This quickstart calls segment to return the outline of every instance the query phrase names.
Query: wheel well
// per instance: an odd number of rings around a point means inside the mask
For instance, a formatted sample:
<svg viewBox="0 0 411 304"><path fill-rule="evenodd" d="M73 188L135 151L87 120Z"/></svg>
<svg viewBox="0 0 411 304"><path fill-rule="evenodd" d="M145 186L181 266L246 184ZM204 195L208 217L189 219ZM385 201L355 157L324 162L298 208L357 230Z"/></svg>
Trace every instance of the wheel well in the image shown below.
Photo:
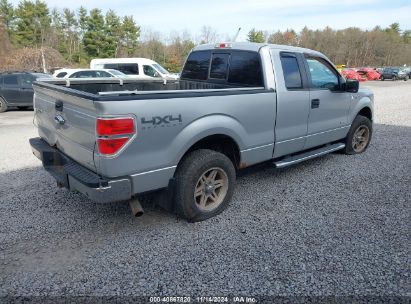
<svg viewBox="0 0 411 304"><path fill-rule="evenodd" d="M372 113L370 108L368 107L366 107L362 109L361 110L358 114L359 115L366 117L372 121Z"/></svg>
<svg viewBox="0 0 411 304"><path fill-rule="evenodd" d="M240 162L240 155L239 148L237 144L231 137L225 135L219 134L215 134L217 135L212 135L204 138L198 141L193 145L190 148L184 155L183 158L189 153L196 150L203 149L208 149L216 151L221 153L227 156L231 160L235 167L235 168L239 168Z"/></svg>

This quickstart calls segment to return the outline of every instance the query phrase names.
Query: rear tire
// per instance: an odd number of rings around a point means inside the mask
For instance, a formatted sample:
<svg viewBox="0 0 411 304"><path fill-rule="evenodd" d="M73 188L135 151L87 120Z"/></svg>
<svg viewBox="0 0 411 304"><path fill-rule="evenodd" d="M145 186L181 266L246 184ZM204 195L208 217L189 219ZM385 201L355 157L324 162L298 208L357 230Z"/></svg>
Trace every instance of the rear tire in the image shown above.
<svg viewBox="0 0 411 304"><path fill-rule="evenodd" d="M3 98L0 97L0 113L7 111L8 107L7 103L6 102Z"/></svg>
<svg viewBox="0 0 411 304"><path fill-rule="evenodd" d="M371 140L372 134L372 122L366 117L359 115L354 119L345 141L345 148L341 151L348 155L357 154L364 152L368 147Z"/></svg>
<svg viewBox="0 0 411 304"><path fill-rule="evenodd" d="M233 164L229 158L223 154L212 150L205 149L201 149L192 152L186 156L178 167L175 176L176 180L175 199L176 212L181 216L192 222L202 221L212 217L222 212L228 205L232 197L235 186L236 172Z"/></svg>

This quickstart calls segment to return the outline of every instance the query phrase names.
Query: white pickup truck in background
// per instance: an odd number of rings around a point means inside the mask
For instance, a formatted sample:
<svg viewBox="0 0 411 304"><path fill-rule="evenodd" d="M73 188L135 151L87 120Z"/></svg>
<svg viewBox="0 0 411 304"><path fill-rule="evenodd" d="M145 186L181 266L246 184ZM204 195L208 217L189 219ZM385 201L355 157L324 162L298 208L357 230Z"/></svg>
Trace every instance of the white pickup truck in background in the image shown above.
<svg viewBox="0 0 411 304"><path fill-rule="evenodd" d="M125 74L136 79L147 80L159 79L160 78L164 80L177 80L179 77L179 75L168 72L166 69L156 62L150 59L144 58L107 58L105 59L95 59L91 60L90 65L90 69L114 69L124 73Z"/></svg>

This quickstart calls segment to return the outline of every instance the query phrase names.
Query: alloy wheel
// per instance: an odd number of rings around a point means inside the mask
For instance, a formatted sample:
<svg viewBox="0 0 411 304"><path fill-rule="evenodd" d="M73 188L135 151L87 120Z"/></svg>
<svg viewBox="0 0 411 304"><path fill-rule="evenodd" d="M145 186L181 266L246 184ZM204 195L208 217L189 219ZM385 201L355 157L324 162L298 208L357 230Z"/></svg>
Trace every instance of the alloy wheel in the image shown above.
<svg viewBox="0 0 411 304"><path fill-rule="evenodd" d="M367 147L370 137L370 131L368 127L364 125L361 125L355 130L352 141L352 147L355 152L359 153L363 151Z"/></svg>
<svg viewBox="0 0 411 304"><path fill-rule="evenodd" d="M228 177L224 170L220 168L216 167L207 170L201 175L196 184L194 194L194 199L197 206L200 210L207 211L211 211L215 209L223 202L228 190Z"/></svg>

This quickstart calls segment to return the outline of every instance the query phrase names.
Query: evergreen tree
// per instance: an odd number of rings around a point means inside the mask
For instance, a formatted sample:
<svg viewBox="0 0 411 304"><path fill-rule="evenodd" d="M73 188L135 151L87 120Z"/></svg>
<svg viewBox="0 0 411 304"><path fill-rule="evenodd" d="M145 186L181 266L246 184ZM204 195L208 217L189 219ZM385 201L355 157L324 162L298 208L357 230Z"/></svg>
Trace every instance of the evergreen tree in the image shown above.
<svg viewBox="0 0 411 304"><path fill-rule="evenodd" d="M77 20L78 18L78 23L80 30L80 31L82 34L83 35L87 29L88 14L87 9L82 6L81 6L78 11L78 15ZM82 36L81 37L82 39Z"/></svg>
<svg viewBox="0 0 411 304"><path fill-rule="evenodd" d="M48 8L46 3L42 1L38 0L34 2L26 0L24 0L19 3L18 7L15 12L16 16L16 27L15 38L17 43L22 46L37 46L42 45L45 39L47 30L49 29L51 21Z"/></svg>
<svg viewBox="0 0 411 304"><path fill-rule="evenodd" d="M14 19L14 9L12 4L6 0L0 0L0 18L2 22L9 37L11 37L12 31L12 23Z"/></svg>
<svg viewBox="0 0 411 304"><path fill-rule="evenodd" d="M65 53L64 55L67 60L71 62L76 54L78 49L79 40L78 29L78 22L76 18L75 12L69 9L65 8L63 11L62 18L63 31L65 46Z"/></svg>
<svg viewBox="0 0 411 304"><path fill-rule="evenodd" d="M106 52L109 57L117 57L119 47L123 33L123 29L120 18L113 10L109 10L106 14L105 19L105 25L106 41L107 45L106 48Z"/></svg>
<svg viewBox="0 0 411 304"><path fill-rule="evenodd" d="M122 27L122 31L121 44L127 56L132 56L135 52L137 48L138 44L138 40L140 35L140 28L135 22L132 16L126 16L123 18Z"/></svg>
<svg viewBox="0 0 411 304"><path fill-rule="evenodd" d="M263 31L259 30L260 31L255 30L255 28L253 28L248 34L248 41L251 42L264 43L265 41L265 39Z"/></svg>
<svg viewBox="0 0 411 304"><path fill-rule="evenodd" d="M86 21L86 30L84 34L83 41L84 48L88 56L92 58L101 57L108 57L106 53L107 45L107 41L104 28L105 27L104 18L102 14L100 9L92 9Z"/></svg>

